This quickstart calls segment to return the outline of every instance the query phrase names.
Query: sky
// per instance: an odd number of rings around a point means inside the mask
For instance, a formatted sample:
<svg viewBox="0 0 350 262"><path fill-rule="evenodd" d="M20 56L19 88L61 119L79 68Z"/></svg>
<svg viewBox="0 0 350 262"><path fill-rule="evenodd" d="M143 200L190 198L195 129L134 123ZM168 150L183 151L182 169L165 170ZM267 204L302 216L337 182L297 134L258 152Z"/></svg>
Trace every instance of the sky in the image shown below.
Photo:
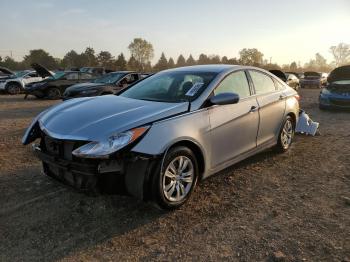
<svg viewBox="0 0 350 262"><path fill-rule="evenodd" d="M304 63L310 60L318 51L331 62L332 58L328 48L341 42L350 43L350 0L244 0L123 0L74 0L0 0L0 56L12 55L18 61L32 49L43 48L53 56L61 58L71 49L81 52L88 46L93 47L97 53L102 50L110 51L116 57L121 51L129 58L128 44L136 37L141 37L152 43L155 51L154 63L163 51L167 58L172 57L176 60L180 53L187 57L191 53L196 59L200 53L231 57L238 57L241 48L257 48L264 54L264 58L280 64L288 64L294 61Z"/></svg>

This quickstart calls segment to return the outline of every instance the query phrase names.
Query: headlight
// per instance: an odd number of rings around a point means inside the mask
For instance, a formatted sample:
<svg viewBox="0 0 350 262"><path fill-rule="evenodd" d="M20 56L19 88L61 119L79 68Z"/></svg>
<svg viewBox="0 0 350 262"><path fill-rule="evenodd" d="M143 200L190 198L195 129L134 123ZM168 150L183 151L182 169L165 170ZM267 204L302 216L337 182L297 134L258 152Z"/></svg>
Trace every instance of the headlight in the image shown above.
<svg viewBox="0 0 350 262"><path fill-rule="evenodd" d="M148 126L136 128L125 132L111 135L109 138L104 141L96 142L91 142L78 148L71 153L75 156L85 158L109 158L109 155L123 148L134 141L145 133L149 129L149 125Z"/></svg>

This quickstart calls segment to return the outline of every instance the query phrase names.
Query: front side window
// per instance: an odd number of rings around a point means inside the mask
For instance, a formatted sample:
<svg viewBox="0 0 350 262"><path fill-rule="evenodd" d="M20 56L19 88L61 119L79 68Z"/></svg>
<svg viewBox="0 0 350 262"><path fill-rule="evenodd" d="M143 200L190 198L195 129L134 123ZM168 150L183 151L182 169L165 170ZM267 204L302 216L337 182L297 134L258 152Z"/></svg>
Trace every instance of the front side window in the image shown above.
<svg viewBox="0 0 350 262"><path fill-rule="evenodd" d="M234 93L238 94L241 99L250 96L250 91L248 81L246 75L244 71L239 71L237 72L232 73L223 80L214 91L215 96L216 95L222 93Z"/></svg>
<svg viewBox="0 0 350 262"><path fill-rule="evenodd" d="M275 85L271 77L263 73L262 73L255 71L249 71L249 73L251 77L255 88L256 94L263 94L275 91L276 89Z"/></svg>
<svg viewBox="0 0 350 262"><path fill-rule="evenodd" d="M171 72L166 72L158 73L134 85L119 95L121 96L136 99L165 102L177 102L192 101L200 95L214 78L216 77L217 73L209 72L196 72L175 71Z"/></svg>
<svg viewBox="0 0 350 262"><path fill-rule="evenodd" d="M78 73L70 73L66 75L66 79L69 80L78 80L79 78Z"/></svg>

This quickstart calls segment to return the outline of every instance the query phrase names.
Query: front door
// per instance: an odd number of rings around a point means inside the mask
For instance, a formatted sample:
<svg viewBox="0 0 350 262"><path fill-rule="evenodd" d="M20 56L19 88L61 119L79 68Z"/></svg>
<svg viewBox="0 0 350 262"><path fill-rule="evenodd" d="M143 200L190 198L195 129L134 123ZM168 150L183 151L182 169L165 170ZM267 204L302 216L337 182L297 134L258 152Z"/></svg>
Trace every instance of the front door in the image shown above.
<svg viewBox="0 0 350 262"><path fill-rule="evenodd" d="M214 95L221 93L225 93L229 92L238 94L241 98L237 104L225 105L214 105L209 109L209 113L211 129L211 168L215 169L219 166L248 151L256 147L256 140L259 122L258 105L256 98L251 96L250 90L246 74L244 71L238 71L230 74L218 85L214 91Z"/></svg>

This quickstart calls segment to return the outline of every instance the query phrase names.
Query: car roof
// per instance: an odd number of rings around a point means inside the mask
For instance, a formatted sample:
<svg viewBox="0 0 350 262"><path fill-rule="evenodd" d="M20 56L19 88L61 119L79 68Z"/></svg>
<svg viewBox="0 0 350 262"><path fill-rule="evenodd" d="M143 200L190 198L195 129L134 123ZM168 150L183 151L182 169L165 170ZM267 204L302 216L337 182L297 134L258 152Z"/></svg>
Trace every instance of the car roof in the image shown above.
<svg viewBox="0 0 350 262"><path fill-rule="evenodd" d="M237 68L237 69L241 67L242 68L248 68L248 67L237 65L216 64L215 64L210 64L212 65L197 65L191 66L181 67L165 70L166 71L183 71L202 72L212 72L219 73L227 71L233 69Z"/></svg>

